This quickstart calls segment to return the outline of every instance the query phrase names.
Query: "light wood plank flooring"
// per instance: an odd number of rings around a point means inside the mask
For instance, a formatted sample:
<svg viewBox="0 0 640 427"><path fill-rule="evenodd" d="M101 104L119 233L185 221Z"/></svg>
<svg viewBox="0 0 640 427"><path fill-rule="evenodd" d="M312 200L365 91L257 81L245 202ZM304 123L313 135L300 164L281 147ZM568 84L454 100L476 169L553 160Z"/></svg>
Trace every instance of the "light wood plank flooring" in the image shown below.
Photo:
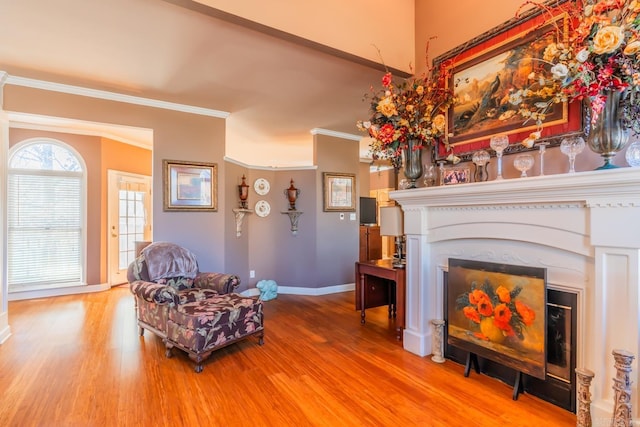
<svg viewBox="0 0 640 427"><path fill-rule="evenodd" d="M163 342L148 331L142 338L137 333L132 297L125 285L101 293L12 302L8 305L13 335L0 347L0 426L424 426L575 426L575 415L527 394L521 395L518 401L511 400L512 387L489 377L473 374L464 379L462 366L450 361L438 364L405 351L395 339L395 328L384 307L367 311L367 325L361 326L359 313L354 311L354 292L315 297L284 295L265 303L265 343L262 347L252 338L213 353L200 375L193 372L193 363L179 350L172 359L165 359Z"/></svg>

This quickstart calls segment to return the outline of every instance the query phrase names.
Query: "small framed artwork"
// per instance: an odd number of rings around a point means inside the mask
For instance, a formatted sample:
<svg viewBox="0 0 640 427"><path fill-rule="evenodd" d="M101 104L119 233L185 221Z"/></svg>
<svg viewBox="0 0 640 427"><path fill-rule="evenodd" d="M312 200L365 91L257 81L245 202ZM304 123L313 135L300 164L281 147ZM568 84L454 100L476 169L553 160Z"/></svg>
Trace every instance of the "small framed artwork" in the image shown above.
<svg viewBox="0 0 640 427"><path fill-rule="evenodd" d="M443 172L442 180L444 185L450 185L463 183L467 183L471 182L471 172L469 167L453 167L451 168L445 168Z"/></svg>
<svg viewBox="0 0 640 427"><path fill-rule="evenodd" d="M338 211L350 211L355 212L356 208L356 187L355 174L343 173L339 173L323 172L323 182L324 202L323 209L325 212Z"/></svg>
<svg viewBox="0 0 640 427"><path fill-rule="evenodd" d="M217 164L213 163L167 160L163 160L164 211L217 211Z"/></svg>

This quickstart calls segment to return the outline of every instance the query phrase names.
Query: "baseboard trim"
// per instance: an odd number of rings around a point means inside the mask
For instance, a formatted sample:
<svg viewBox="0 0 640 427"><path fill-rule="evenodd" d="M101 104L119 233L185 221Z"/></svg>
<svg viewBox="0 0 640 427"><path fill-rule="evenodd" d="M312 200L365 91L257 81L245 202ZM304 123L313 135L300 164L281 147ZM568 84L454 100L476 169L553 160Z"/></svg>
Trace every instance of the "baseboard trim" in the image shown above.
<svg viewBox="0 0 640 427"><path fill-rule="evenodd" d="M355 283L351 283L349 284L337 285L318 288L292 287L282 286L278 286L277 292L281 294L299 295L318 296L331 294L352 291L355 289ZM241 295L246 296L256 296L260 294L260 291L256 288L250 288L241 292Z"/></svg>
<svg viewBox="0 0 640 427"><path fill-rule="evenodd" d="M2 345L11 335L11 331L10 327L8 323L8 312L4 312L0 314L0 345Z"/></svg>
<svg viewBox="0 0 640 427"><path fill-rule="evenodd" d="M8 293L7 301L14 301L49 297L70 295L105 291L111 288L108 283L103 283L101 284L93 285L75 286L58 288L27 291L23 291Z"/></svg>
<svg viewBox="0 0 640 427"><path fill-rule="evenodd" d="M240 292L240 295L248 297L251 297L260 295L260 290L256 288L250 288Z"/></svg>

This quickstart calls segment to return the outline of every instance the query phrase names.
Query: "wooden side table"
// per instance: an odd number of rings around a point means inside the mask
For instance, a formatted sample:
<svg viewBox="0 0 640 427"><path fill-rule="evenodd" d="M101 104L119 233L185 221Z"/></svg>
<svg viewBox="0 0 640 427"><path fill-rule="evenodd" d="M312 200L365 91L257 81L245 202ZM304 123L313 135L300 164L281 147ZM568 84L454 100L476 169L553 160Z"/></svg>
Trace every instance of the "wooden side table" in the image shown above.
<svg viewBox="0 0 640 427"><path fill-rule="evenodd" d="M373 260L371 261L361 261L355 263L356 288L356 310L361 310L361 323L365 323L365 309L385 305L389 305L390 315L395 315L396 319L396 336L398 340L402 340L402 334L405 324L405 268L394 268L392 264L392 260ZM396 292L391 292L373 284L369 283L368 277L373 278L387 279L394 283L393 290Z"/></svg>

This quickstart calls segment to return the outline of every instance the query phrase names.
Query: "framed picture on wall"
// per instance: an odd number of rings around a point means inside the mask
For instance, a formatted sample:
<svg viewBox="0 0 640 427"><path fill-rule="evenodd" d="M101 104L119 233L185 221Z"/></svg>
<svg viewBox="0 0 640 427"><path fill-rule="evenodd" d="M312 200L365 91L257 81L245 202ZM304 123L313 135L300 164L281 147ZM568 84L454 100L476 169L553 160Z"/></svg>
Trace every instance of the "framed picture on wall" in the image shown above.
<svg viewBox="0 0 640 427"><path fill-rule="evenodd" d="M355 212L356 208L356 187L355 174L323 172L323 186L324 200L323 209L325 212L338 211L343 211Z"/></svg>
<svg viewBox="0 0 640 427"><path fill-rule="evenodd" d="M163 160L164 211L217 211L217 164L213 163L167 160Z"/></svg>

